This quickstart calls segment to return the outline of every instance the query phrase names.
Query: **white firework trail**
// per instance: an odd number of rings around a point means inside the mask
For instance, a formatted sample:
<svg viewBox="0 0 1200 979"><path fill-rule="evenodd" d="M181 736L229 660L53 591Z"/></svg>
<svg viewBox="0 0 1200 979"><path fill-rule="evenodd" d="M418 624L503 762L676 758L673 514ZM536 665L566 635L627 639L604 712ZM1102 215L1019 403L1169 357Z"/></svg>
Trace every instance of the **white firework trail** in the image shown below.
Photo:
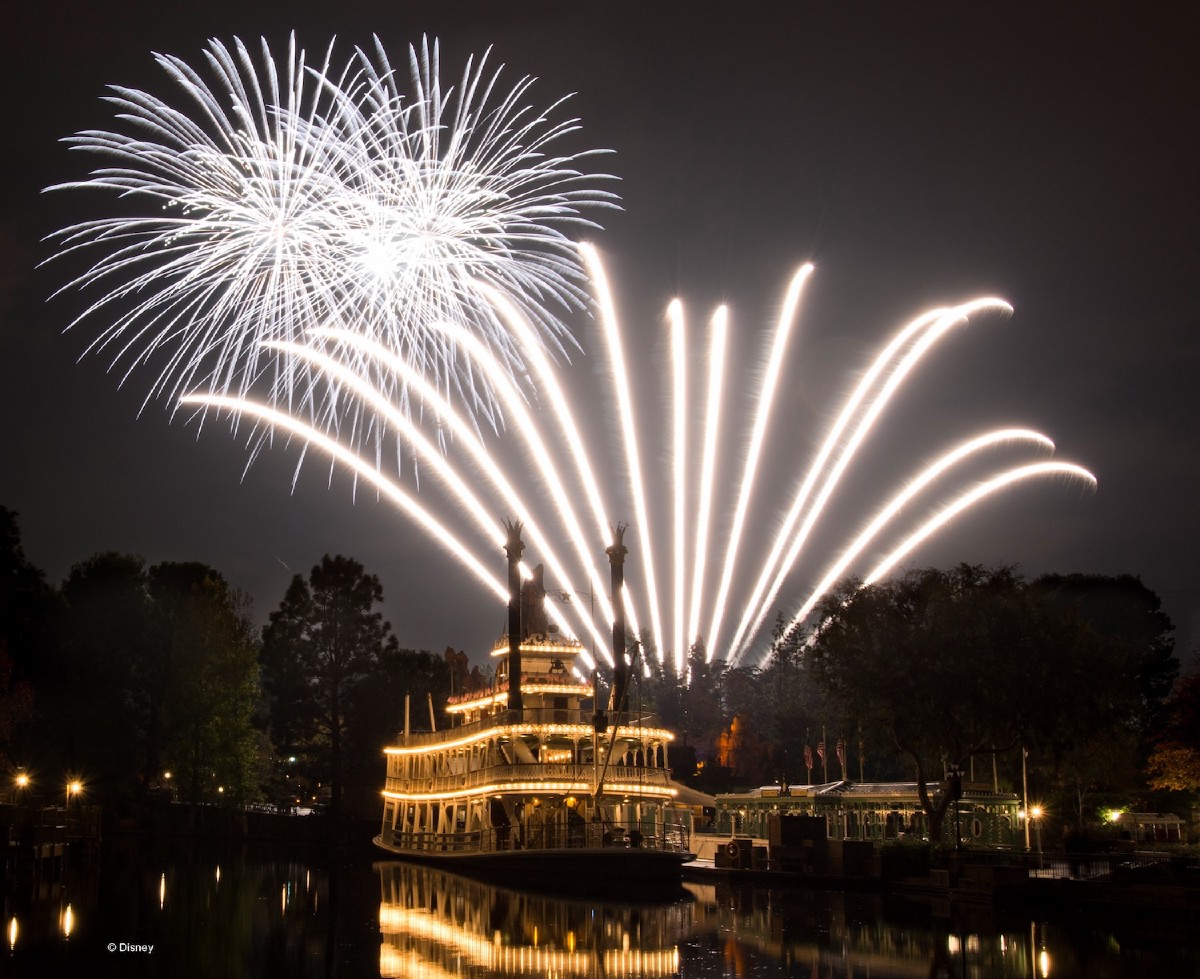
<svg viewBox="0 0 1200 979"><path fill-rule="evenodd" d="M68 141L112 164L63 187L113 191L155 212L82 222L58 233L59 255L101 252L70 285L108 289L78 319L111 316L88 349L105 350L127 375L145 364L158 371L148 393L205 414L219 411L251 423L251 458L275 431L317 450L372 485L497 597L505 588L485 569L504 541L492 512L515 512L557 580L553 590L596 599L569 603L574 625L550 602L549 617L567 635L589 634L600 660L614 662L601 628L615 617L594 558L608 542L614 515L633 511L643 583L619 596L635 637L644 618L658 658L682 674L692 646L735 662L755 648L763 621L798 574L805 545L883 412L919 363L947 332L976 313L1009 311L1000 300L984 299L921 315L887 342L848 399L797 487L767 557L750 573L739 547L764 506L756 502L760 466L809 264L790 280L766 362L735 487L717 480L723 438L739 439L744 429L722 422L729 312L721 306L711 319L706 382L692 384L687 319L679 301L668 308L672 370L668 448L672 476L661 485L646 478L637 434L648 426L634 395L616 303L598 250L567 238L588 209L615 205L578 167L589 152L554 155L553 145L576 126L525 108L529 78L504 93L483 59L468 64L457 86L443 89L437 43L410 49L408 94L379 44L334 67L332 44L312 66L293 40L280 64L263 43L261 78L248 48L212 41L205 55L213 83L175 57L158 56L191 112L140 91L116 88L111 99L135 135L89 130ZM794 626L925 495L967 461L1007 444L1053 451L1049 438L1026 429L1001 429L974 437L945 453L898 489L827 568L802 604L785 603ZM591 303L596 309L613 385L601 414L616 415L629 492L598 481L606 446L587 443L575 415L595 408L572 400L575 384L561 358L575 342L561 316ZM1008 468L977 485L962 487L870 570L868 582L886 573L955 517L1015 483L1050 476L1095 485L1094 476L1073 463L1045 461ZM462 510L445 520L401 486L405 450ZM671 511L669 610L660 607L653 514ZM689 432L693 393L703 391L703 433L698 441ZM732 641L720 635L727 614L741 614ZM719 576L709 583L708 557L723 550ZM466 513L474 544L454 530ZM382 446L395 443L396 461L385 463Z"/></svg>
<svg viewBox="0 0 1200 979"><path fill-rule="evenodd" d="M371 362L402 374L431 415L452 426L454 437L448 460L435 460L433 446L410 431L411 421L389 409L382 384L358 381L332 357L309 355L343 391L362 398L379 420L411 441L460 501L475 494L459 485L489 482L508 506L528 518L539 545L566 591L587 595L579 580L595 591L599 577L584 541L575 540L574 574L566 560L554 555L550 533L533 518L570 528L569 536L580 538L583 533L561 470L572 458L565 445L580 435L563 381L546 375L547 386L559 393L548 413L549 431L540 432L538 420L522 405L511 382L496 385L525 458L514 462L509 451L491 452L460 414L404 362L373 349ZM818 451L780 534L781 544L761 563L757 590L744 599L744 625L725 652L732 663L746 655L760 631L765 614L798 561L800 547L885 407L935 343L974 312L1008 310L999 300L985 299L920 315L887 344L852 393ZM676 457L668 495L673 501L673 606L672 642L688 642L712 591L704 589L704 545L710 531L719 443L718 432L728 317L726 308L718 309L712 320L698 495L682 485L690 468L679 461L685 456L688 385L678 377L688 371L682 334L686 325L681 305L672 304L668 315L674 364L670 429ZM902 514L957 467L1000 447L1023 446L1052 452L1055 444L1039 431L1005 428L979 434L944 453L903 484L834 560L791 618L790 627L800 624L820 600ZM1046 461L1010 468L962 490L910 533L869 571L866 582L879 579L956 516L1008 486L1034 478L1059 477L1094 485L1094 476L1073 463ZM468 333L446 325L445 329L482 371L496 371L491 355ZM612 656L584 602L569 606L608 664ZM468 505L490 551L500 545L485 502ZM524 499L515 485L530 471L540 472L553 487L548 498L537 490ZM470 455L471 474L455 476L453 458L460 449ZM677 646L659 651L660 659L679 670L683 661ZM649 589L624 596L630 607L648 609ZM613 386L629 391L628 369L614 371ZM585 457L575 473L583 483L595 468ZM323 330L313 338L337 341L348 339L342 332ZM759 392L755 417L762 419L771 409ZM448 550L474 572L481 559L465 561L457 549ZM695 514L680 515L695 495L700 499ZM630 396L628 426L631 431L638 419ZM513 324L514 336L533 339L527 328ZM558 616L554 617L567 636L578 634ZM598 613L611 626L612 607L604 606ZM696 541L693 554L679 544L684 537ZM601 308L615 309L611 295L601 298ZM741 485L753 479L752 467L746 465ZM777 385L779 370L762 382ZM588 262L599 264L599 255L592 249ZM788 316L796 316L796 303L788 303ZM776 352L782 348L777 334L771 345ZM649 500L648 485L641 485L643 500ZM680 603L679 594L691 594L690 602ZM774 574L771 591L762 590ZM441 526L438 539L451 532ZM798 513L805 517L797 531ZM369 342L353 338L361 348ZM789 328L781 318L778 330Z"/></svg>

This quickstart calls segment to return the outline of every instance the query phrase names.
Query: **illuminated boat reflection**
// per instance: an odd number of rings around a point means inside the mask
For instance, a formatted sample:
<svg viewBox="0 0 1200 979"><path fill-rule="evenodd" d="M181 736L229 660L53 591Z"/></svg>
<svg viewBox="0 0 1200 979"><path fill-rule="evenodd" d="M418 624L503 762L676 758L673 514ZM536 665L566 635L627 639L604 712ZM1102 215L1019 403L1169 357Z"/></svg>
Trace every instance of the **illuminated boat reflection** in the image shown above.
<svg viewBox="0 0 1200 979"><path fill-rule="evenodd" d="M680 960L679 942L692 926L693 908L689 901L653 906L585 901L509 889L407 863L376 863L381 887L379 922L381 937L379 968L382 979L441 979L448 976L664 977L678 975Z"/></svg>

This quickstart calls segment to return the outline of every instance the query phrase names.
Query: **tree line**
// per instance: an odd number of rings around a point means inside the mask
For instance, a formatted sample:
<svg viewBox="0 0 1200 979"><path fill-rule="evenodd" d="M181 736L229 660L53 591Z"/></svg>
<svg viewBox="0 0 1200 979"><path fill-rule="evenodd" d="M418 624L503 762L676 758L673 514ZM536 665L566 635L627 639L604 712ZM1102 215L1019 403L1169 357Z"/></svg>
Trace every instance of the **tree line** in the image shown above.
<svg viewBox="0 0 1200 979"><path fill-rule="evenodd" d="M16 513L0 506L0 768L5 796L19 773L29 777L28 797L50 802L62 799L65 784L78 779L87 797L123 814L154 798L234 806L262 802L340 807L343 786L360 782L377 797L384 747L397 735L397 707L406 693L443 701L450 686L448 660L425 651L402 650L378 609L384 595L379 580L351 558L325 555L307 576L297 575L264 629L254 626L249 597L231 587L218 570L197 562L146 563L140 556L110 552L94 555L75 565L61 583L54 586L24 555Z"/></svg>
<svg viewBox="0 0 1200 979"><path fill-rule="evenodd" d="M682 676L641 645L647 671L637 670L629 707L655 711L677 735L670 758L677 778L712 792L828 779L940 782L949 770L1020 793L1023 783L1065 823L1083 826L1108 806L1186 811L1200 795L1200 673L1180 677L1171 623L1154 592L1133 576L1050 575L1028 582L1012 568L917 569L867 588L849 578L828 595L807 625L790 631L777 621L768 656L758 665L709 661L702 643L692 649ZM463 653L404 650L379 611L383 586L353 558L326 555L306 576L296 575L263 629L253 625L249 601L212 568L191 562L148 564L138 556L105 552L82 561L55 587L23 554L16 514L0 506L0 771L28 771L55 795L69 777L85 779L88 793L121 809L158 795L196 803L326 804L336 811L349 791L370 812L383 770L381 751L402 727L404 698L413 699L413 729L427 728L426 700L441 708L448 694L489 683ZM950 802L945 794L926 794L922 801L935 828Z"/></svg>
<svg viewBox="0 0 1200 979"><path fill-rule="evenodd" d="M949 793L931 794L925 783L942 783L951 771L1020 795L1027 780L1030 798L1047 806L1061 824L1082 829L1110 808L1190 811L1200 792L1200 673L1179 678L1180 664L1174 652L1173 626L1156 595L1134 576L1048 575L1028 582L1012 568L960 565L954 569L918 569L869 587L848 578L825 598L808 623L789 631L778 621L769 654L761 664L732 666L707 659L702 644L692 649L686 677L655 667L643 695L679 733L677 774L690 772L696 785L711 791L781 783L800 784L845 778L855 781L916 781L934 833L951 801Z"/></svg>

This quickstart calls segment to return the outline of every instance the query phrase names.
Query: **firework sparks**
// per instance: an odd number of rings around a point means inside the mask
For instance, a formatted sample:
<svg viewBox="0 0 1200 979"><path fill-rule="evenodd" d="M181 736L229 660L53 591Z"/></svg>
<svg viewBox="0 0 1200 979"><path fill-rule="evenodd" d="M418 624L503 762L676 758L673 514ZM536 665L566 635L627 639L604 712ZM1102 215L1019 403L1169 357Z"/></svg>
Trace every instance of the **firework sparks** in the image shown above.
<svg viewBox="0 0 1200 979"><path fill-rule="evenodd" d="M101 254L69 285L106 289L79 318L110 317L89 348L106 353L125 373L146 365L159 372L147 395L173 401L198 387L242 398L266 386L268 403L304 414L324 431L349 431L357 441L379 433L369 416L344 417L336 390L319 383L309 363L271 341L299 341L311 329L334 324L371 337L416 367L472 415L498 425L491 379L467 367L435 324L448 320L472 330L510 374L525 370L509 332L472 282L482 278L506 296L533 325L540 343L558 355L573 342L560 316L585 303L582 271L567 232L589 224L584 212L616 202L579 168L594 151L555 153L559 141L577 128L576 120L551 121L561 102L542 112L528 108L529 77L505 93L485 57L468 63L458 86L443 88L437 42L410 49L412 93L402 92L384 49L357 50L339 67L333 61L333 44L311 65L294 38L278 60L263 41L258 65L245 44L212 41L204 54L211 80L176 57L156 56L178 92L175 103L143 91L114 87L109 98L129 132L86 131L66 140L74 148L105 160L88 178L50 188L114 192L141 211L83 222L58 232L59 253ZM407 412L409 391L402 383L384 395Z"/></svg>
<svg viewBox="0 0 1200 979"><path fill-rule="evenodd" d="M563 382L546 362L539 377L553 395L547 432L523 404L512 381L497 384L497 394L512 419L512 432L524 451L523 470L541 472L550 493L520 494L521 472L502 473L511 452L491 453L463 416L407 363L376 350L371 362L403 375L426 409L454 430L454 450L466 452L475 474L528 523L547 562L567 591L597 596L599 618L611 626L613 609L597 590L600 580L560 465L577 449L575 475L593 500L600 493L593 480L594 458L604 452L583 444ZM737 600L743 616L734 638L720 650L732 663L748 654L783 586L793 579L808 536L881 414L919 363L949 330L981 312L1007 312L999 300L983 299L918 316L886 344L845 403L804 477L770 554L761 563L754 587ZM679 402L689 398L683 305L674 302L668 312L674 369L669 429L675 457L669 489L672 531L671 647L658 647L660 658L680 670L704 608L711 604L713 594L705 588L704 558L714 504L722 488L715 479L728 314L723 306L712 317L698 494L691 491L686 412ZM899 488L857 536L833 560L798 610L790 614L792 627L803 621L819 600L915 502L964 464L998 448L1023 446L1053 452L1054 444L1046 435L1027 429L998 429L973 437L942 454ZM384 381L365 382L331 355L297 349L295 353L316 364L345 391L361 399L381 423L403 432L471 515L489 550L497 549L495 527L487 521L488 508L455 470L454 460L436 458L433 446L387 404ZM1059 477L1094 485L1094 476L1076 464L1046 460L1007 469L963 489L900 540L868 573L867 582L879 579L955 517L1007 487L1034 478ZM385 494L440 541L453 540L447 551L478 576L482 559L406 495L399 495L393 480L372 470L371 481L390 480ZM466 330L443 325L463 356L487 373L498 369L492 354ZM575 625L591 635L599 656L611 665L613 655L586 603L569 603ZM772 344L774 360L782 361L782 333L797 312L798 285L812 271L807 268L794 281ZM614 400L627 399L625 431L634 431L638 422L626 365L613 372ZM656 620L653 591L645 588L623 596L636 635L636 609ZM622 355L612 294L598 297L610 318L605 337L611 357ZM518 344L536 342L531 328L510 307L502 312ZM747 460L738 489L738 507L745 522L753 509L746 502L755 467ZM734 549L732 522L724 545L729 593L738 595L741 580L729 556ZM363 474L371 467L362 459L350 464L347 449L314 439L310 442ZM560 526L575 545L572 559L555 554L553 525ZM658 511L651 505L652 485L637 477L629 492L641 496L645 516ZM323 329L311 341L348 341L362 348L370 342ZM759 429L765 429L771 399L759 391L755 418ZM589 266L597 270L596 289L608 289L597 251L587 248ZM194 397L188 400L237 410L236 403ZM778 386L779 366L763 382L765 389ZM598 501L597 522L607 527L608 510ZM760 441L746 449L749 460L764 451ZM558 615L553 616L567 635L578 634ZM263 418L262 408L248 405L243 412ZM625 448L632 473L637 458ZM699 499L694 513L687 508L693 496ZM656 539L647 521L645 540ZM695 541L691 555L683 540ZM293 422L286 430L302 432Z"/></svg>
<svg viewBox="0 0 1200 979"><path fill-rule="evenodd" d="M197 411L227 413L254 426L252 454L274 430L325 454L374 487L494 594L504 594L482 556L503 546L492 512L514 511L557 580L555 590L596 599L547 610L564 634L590 634L599 659L614 662L602 629L621 600L635 636L640 615L650 623L648 643L681 674L693 645L734 662L754 650L763 622L802 569L805 546L888 404L941 338L976 314L1010 311L1000 300L983 299L918 316L887 343L851 393L777 523L759 526L775 535L768 555L752 568L738 547L765 509L757 482L789 343L812 266L801 267L788 286L755 404L736 485L717 481L722 439L738 440L744 431L721 418L729 312L721 306L711 318L706 384L692 384L687 316L678 300L668 310L672 367L669 439L659 454L672 456L671 478L661 487L646 478L637 433L646 430L635 401L616 303L598 250L567 238L588 209L615 204L578 167L587 153L553 155L554 142L576 127L524 108L529 79L503 95L484 58L468 64L457 87L442 89L437 43L409 50L413 93L404 94L381 47L334 66L332 44L312 66L293 41L279 64L263 43L261 77L247 48L212 42L205 56L213 82L174 57L158 56L191 112L143 92L117 88L110 99L137 136L91 130L69 140L75 148L106 156L111 164L64 188L113 191L159 211L78 223L57 235L60 254L103 252L72 285L107 289L79 318L110 317L91 345L128 373L144 365L159 371L148 394ZM557 312L595 303L613 386L603 412L617 418L629 493L597 481L605 446L588 445L578 424L561 355L574 341ZM785 608L796 625L914 503L968 460L1008 444L1053 451L1047 436L1024 429L1001 429L974 437L945 453L897 490L825 571L805 601ZM1073 463L1042 461L1003 470L977 485L963 486L880 559L865 580L881 577L955 517L1014 483L1055 476L1094 485L1094 476ZM633 509L644 585L610 601L594 561L615 521ZM381 451L393 441L422 463L461 511L444 520L403 488L398 450L395 474ZM660 605L655 553L670 554L666 613ZM691 400L704 392L701 438L690 434ZM651 520L661 509L673 513L663 548ZM491 452L487 438L511 438L522 452ZM718 575L706 571L710 551L724 554ZM726 616L740 616L731 640L721 634ZM475 544L454 530L465 512ZM523 491L531 472L540 485Z"/></svg>

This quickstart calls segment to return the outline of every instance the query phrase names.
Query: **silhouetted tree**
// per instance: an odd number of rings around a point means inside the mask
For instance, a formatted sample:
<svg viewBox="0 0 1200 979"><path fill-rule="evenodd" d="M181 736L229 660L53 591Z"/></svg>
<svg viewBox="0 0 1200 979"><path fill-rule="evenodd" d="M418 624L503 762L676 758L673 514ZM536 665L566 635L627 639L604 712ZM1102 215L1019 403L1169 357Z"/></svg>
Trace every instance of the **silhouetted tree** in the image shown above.
<svg viewBox="0 0 1200 979"><path fill-rule="evenodd" d="M17 513L0 505L0 643L6 647L11 657L15 683L26 679L35 686L54 676L56 665L53 660L53 623L58 612L56 592L47 582L43 571L29 562L23 550Z"/></svg>
<svg viewBox="0 0 1200 979"><path fill-rule="evenodd" d="M269 697L273 740L283 754L304 754L310 761L312 774L330 783L332 810L340 812L350 702L358 685L378 677L385 653L396 652L396 639L376 608L383 598L381 582L352 558L325 555L306 578L295 576L278 610L272 613L263 634L262 659L264 687Z"/></svg>
<svg viewBox="0 0 1200 979"><path fill-rule="evenodd" d="M940 775L939 761L966 768L970 760L1023 744L1041 744L1058 754L1093 740L1114 725L1130 724L1138 709L1135 678L1138 663L1126 646L1093 632L1071 606L1050 600L1046 590L1028 587L1010 568L986 568L961 565L949 571L921 570L862 589L857 581L845 581L820 604L815 621L822 622L805 657L809 673L849 715L867 718L888 730L899 751L910 760L934 839L950 801L948 792L932 798L926 784Z"/></svg>
<svg viewBox="0 0 1200 979"><path fill-rule="evenodd" d="M1191 673L1180 679L1166 705L1166 717L1161 731L1156 740L1147 765L1151 787L1158 790L1190 793L1194 796L1200 789L1200 673Z"/></svg>
<svg viewBox="0 0 1200 979"><path fill-rule="evenodd" d="M16 512L0 505L0 768L15 764L26 764L33 759L23 758L30 750L18 748L20 736L28 731L34 716L35 687L54 679L52 627L57 605L54 591L47 583L43 572L28 561L23 551Z"/></svg>
<svg viewBox="0 0 1200 979"><path fill-rule="evenodd" d="M57 746L58 765L85 778L92 794L143 795L162 780L165 770L177 771L185 797L195 800L218 797L217 786L232 803L252 796L257 783L254 717L258 695L257 656L246 598L230 588L218 572L199 563L164 563L148 568L139 556L104 552L74 566L63 585L62 653L64 672L52 695L46 737Z"/></svg>
<svg viewBox="0 0 1200 979"><path fill-rule="evenodd" d="M61 626L62 674L47 710L46 738L55 746L54 766L85 777L91 794L129 796L148 787L137 779L146 771L147 735L153 724L148 712L156 710L163 693L153 678L156 647L154 614L147 586L147 567L140 556L108 552L97 554L73 566L60 589L65 607Z"/></svg>
<svg viewBox="0 0 1200 979"><path fill-rule="evenodd" d="M406 696L410 702L411 730L426 731L430 729L429 705L432 701L439 728L444 725L444 707L450 691L450 672L444 659L424 650L399 649L392 645L382 650L368 680L357 685L349 695L353 720L348 727L348 752L347 777L356 776L355 780L373 787L372 797L376 797L383 770L383 748L396 744L404 726L404 707Z"/></svg>
<svg viewBox="0 0 1200 979"><path fill-rule="evenodd" d="M190 801L219 800L231 805L240 805L259 796L259 733L254 723L259 694L258 652L246 597L230 587L215 570L198 563L166 563L150 568L149 583L159 645L152 686L161 690L161 701L147 751L146 781L157 780L161 768L173 771L184 797Z"/></svg>
<svg viewBox="0 0 1200 979"><path fill-rule="evenodd" d="M1082 617L1096 633L1117 641L1128 643L1137 660L1136 683L1141 702L1137 718L1139 736L1147 737L1163 719L1163 706L1179 673L1180 665L1174 651L1174 625L1162 609L1160 597L1135 576L1127 574L1116 576L1070 574L1042 576L1033 583L1034 587L1046 589L1058 600L1074 604Z"/></svg>

